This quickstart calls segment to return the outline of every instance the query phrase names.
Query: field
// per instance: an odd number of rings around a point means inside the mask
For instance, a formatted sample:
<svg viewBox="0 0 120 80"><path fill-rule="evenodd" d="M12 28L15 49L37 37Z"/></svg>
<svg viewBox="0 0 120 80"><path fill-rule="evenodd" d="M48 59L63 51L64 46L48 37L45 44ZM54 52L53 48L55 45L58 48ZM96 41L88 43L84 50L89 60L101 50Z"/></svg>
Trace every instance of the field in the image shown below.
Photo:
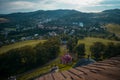
<svg viewBox="0 0 120 80"><path fill-rule="evenodd" d="M5 46L2 46L0 49L0 54L1 54L8 51L12 49L23 47L29 45L34 47L35 45L41 42L44 42L46 40L27 40L29 41L25 41L19 42Z"/></svg>
<svg viewBox="0 0 120 80"><path fill-rule="evenodd" d="M116 41L110 40L99 38L94 38L89 37L85 38L81 40L80 39L78 43L81 44L79 43L84 43L85 45L86 52L84 53L88 54L92 53L90 51L90 46L95 42L101 42L105 44L109 43L107 42L120 43L120 41Z"/></svg>
<svg viewBox="0 0 120 80"><path fill-rule="evenodd" d="M108 31L116 34L120 37L120 25L116 24L110 24L106 25L106 27Z"/></svg>

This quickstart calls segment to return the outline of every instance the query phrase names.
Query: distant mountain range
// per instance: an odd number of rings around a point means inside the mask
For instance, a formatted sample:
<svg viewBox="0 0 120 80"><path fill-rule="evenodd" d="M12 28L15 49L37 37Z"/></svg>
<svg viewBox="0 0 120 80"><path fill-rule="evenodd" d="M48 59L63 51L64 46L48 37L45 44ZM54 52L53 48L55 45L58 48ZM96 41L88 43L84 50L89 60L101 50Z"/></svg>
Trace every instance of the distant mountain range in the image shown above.
<svg viewBox="0 0 120 80"><path fill-rule="evenodd" d="M33 12L21 13L4 14L0 14L0 27L7 27L19 25L23 27L27 27L36 26L37 24L41 24L45 26L75 26L74 22L75 23L77 23L81 22L85 24L87 26L93 25L97 23L102 24L113 23L120 24L120 9L112 9L110 10L106 10L101 12L95 13L85 13L74 10L46 10L48 11L41 10Z"/></svg>

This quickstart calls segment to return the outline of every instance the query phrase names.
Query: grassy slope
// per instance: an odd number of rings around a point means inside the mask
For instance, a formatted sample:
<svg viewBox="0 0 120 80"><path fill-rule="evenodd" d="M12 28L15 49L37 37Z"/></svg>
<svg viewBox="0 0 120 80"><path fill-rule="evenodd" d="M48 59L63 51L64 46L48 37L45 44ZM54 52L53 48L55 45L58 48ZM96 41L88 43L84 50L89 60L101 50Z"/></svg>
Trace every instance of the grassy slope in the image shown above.
<svg viewBox="0 0 120 80"><path fill-rule="evenodd" d="M94 38L88 37L82 40L79 40L78 44L79 43L85 43L86 52L84 53L89 54L90 53L90 49L89 49L91 45L95 42L101 42L105 44L107 44L109 42L120 43L120 41L114 41L100 38Z"/></svg>
<svg viewBox="0 0 120 80"><path fill-rule="evenodd" d="M26 80L32 78L36 76L40 76L38 75L43 74L49 71L51 67L51 65L56 64L59 66L60 70L60 71L67 70L71 68L73 67L71 66L75 63L68 65L64 65L59 63L60 59L59 61L60 56L67 52L67 49L66 51L65 46L61 46L61 51L59 55L59 57L52 61L42 67L38 68L37 69L32 71L25 74L22 74L19 78L19 80ZM106 44L109 42L113 42L118 43L120 42L108 40L99 38L92 38L88 37L82 40L79 40L79 43L85 43L86 47L86 54L89 53L90 53L89 48L94 42L102 42Z"/></svg>
<svg viewBox="0 0 120 80"><path fill-rule="evenodd" d="M43 66L45 67L40 67L36 69L30 71L22 74L21 76L20 74L19 80L25 80L33 78L38 76L47 72L51 69L51 65L55 64L59 66L60 68L60 70L65 70L71 68L71 64L69 67L69 65L65 65L59 64L60 60L59 58L60 58L60 56L61 56L68 51L65 49L65 46L61 46L60 50L61 49L60 51L62 52L60 52L59 57L52 61L48 63L45 65ZM0 54L4 54L3 53L8 51L12 49L23 47L27 45L33 46L33 47L40 42L44 42L46 40L27 40L29 41L25 41L19 42L5 46L1 47L0 50Z"/></svg>
<svg viewBox="0 0 120 80"><path fill-rule="evenodd" d="M0 50L0 54L1 54L8 51L12 49L19 48L27 45L34 46L40 42L44 42L46 40L28 40L30 41L25 41L19 42L5 46L1 47Z"/></svg>
<svg viewBox="0 0 120 80"><path fill-rule="evenodd" d="M46 73L47 72L51 69L51 65L55 64L59 66L60 70L60 71L70 69L74 63L69 65L66 65L60 64L60 56L61 56L68 51L66 50L65 46L61 46L61 51L59 55L59 57L54 60L53 60L45 65L44 65L41 67L39 67L30 71L27 72L20 75L19 74L18 80L27 80L41 75L42 74ZM102 42L106 44L109 42L111 42L120 43L116 41L107 40L99 38L92 38L88 37L82 40L79 40L79 43L85 43L86 47L86 54L89 53L90 53L89 48L94 42ZM25 41L16 43L11 45L5 46L1 48L0 47L0 51L3 50L3 51L7 51L11 49L22 47L26 45L30 45L34 46L38 43L42 41L40 40L31 40L29 41Z"/></svg>
<svg viewBox="0 0 120 80"><path fill-rule="evenodd" d="M108 31L116 34L120 36L120 25L116 24L110 24L106 25L106 27Z"/></svg>
<svg viewBox="0 0 120 80"><path fill-rule="evenodd" d="M52 65L57 64L55 65L59 66L60 71L67 70L71 68L73 67L71 66L75 63L68 65L66 65L60 64L60 56L61 56L68 51L65 49L65 46L61 46L60 50L61 48L60 52L59 57L55 59L43 66L36 69L30 71L19 76L18 79L19 80L26 80L42 75L40 74L45 74L50 71Z"/></svg>

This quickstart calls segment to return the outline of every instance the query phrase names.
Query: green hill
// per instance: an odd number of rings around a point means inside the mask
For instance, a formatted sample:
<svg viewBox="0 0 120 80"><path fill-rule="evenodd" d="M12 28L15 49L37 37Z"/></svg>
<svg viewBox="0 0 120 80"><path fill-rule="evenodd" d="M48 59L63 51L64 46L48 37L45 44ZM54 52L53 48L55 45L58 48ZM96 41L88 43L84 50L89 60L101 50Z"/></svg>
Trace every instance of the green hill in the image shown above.
<svg viewBox="0 0 120 80"><path fill-rule="evenodd" d="M35 45L41 42L44 42L46 40L30 40L26 41L18 42L16 43L4 46L0 48L0 54L1 54L8 51L12 49L23 47L29 45L34 47Z"/></svg>
<svg viewBox="0 0 120 80"><path fill-rule="evenodd" d="M62 55L68 51L66 50L65 46L61 46L61 50L59 55L58 58L57 58L54 60L43 66L38 68L26 73L19 76L18 79L19 80L24 80L22 79L27 80L33 78L37 76L39 76L49 71L51 68L50 66L54 64L58 65L60 69L60 71L67 70L71 68L72 66L73 65L74 65L75 61L74 63L70 65L64 65L59 63L60 61L59 60L61 55ZM114 41L100 38L95 38L87 37L82 40L79 40L78 44L79 43L85 43L86 47L86 54L89 53L90 53L89 47L95 42L104 42L102 43L107 44L109 42L120 43L119 41Z"/></svg>
<svg viewBox="0 0 120 80"><path fill-rule="evenodd" d="M79 40L79 42L77 43L81 44L79 43L84 43L85 44L86 52L84 53L88 54L91 53L90 50L90 46L95 42L101 42L105 44L109 43L107 42L120 43L120 41L116 41L110 40L99 38L94 38L88 37L86 38L82 39L84 40Z"/></svg>
<svg viewBox="0 0 120 80"><path fill-rule="evenodd" d="M120 37L120 25L118 24L109 24L107 25L106 26L107 30L112 33L114 33L118 36Z"/></svg>

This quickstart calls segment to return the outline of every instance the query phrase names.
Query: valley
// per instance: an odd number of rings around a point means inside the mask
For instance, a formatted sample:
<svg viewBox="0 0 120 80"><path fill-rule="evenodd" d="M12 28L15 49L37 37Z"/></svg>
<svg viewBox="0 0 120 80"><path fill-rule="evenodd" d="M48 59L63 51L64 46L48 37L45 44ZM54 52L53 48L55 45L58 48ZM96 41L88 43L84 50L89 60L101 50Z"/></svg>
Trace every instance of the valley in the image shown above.
<svg viewBox="0 0 120 80"><path fill-rule="evenodd" d="M32 80L49 73L53 73L51 71L54 66L58 66L58 71L64 71L73 68L78 61L83 58L88 59L92 59L96 61L100 61L108 59L115 56L120 55L120 9L113 9L105 10L100 12L94 13L81 12L81 11L65 9L60 9L56 10L39 10L31 12L20 12L8 14L0 14L0 68L0 79L2 80L6 80L8 77L15 76L17 80ZM67 55L67 59L65 59L66 54Z"/></svg>

